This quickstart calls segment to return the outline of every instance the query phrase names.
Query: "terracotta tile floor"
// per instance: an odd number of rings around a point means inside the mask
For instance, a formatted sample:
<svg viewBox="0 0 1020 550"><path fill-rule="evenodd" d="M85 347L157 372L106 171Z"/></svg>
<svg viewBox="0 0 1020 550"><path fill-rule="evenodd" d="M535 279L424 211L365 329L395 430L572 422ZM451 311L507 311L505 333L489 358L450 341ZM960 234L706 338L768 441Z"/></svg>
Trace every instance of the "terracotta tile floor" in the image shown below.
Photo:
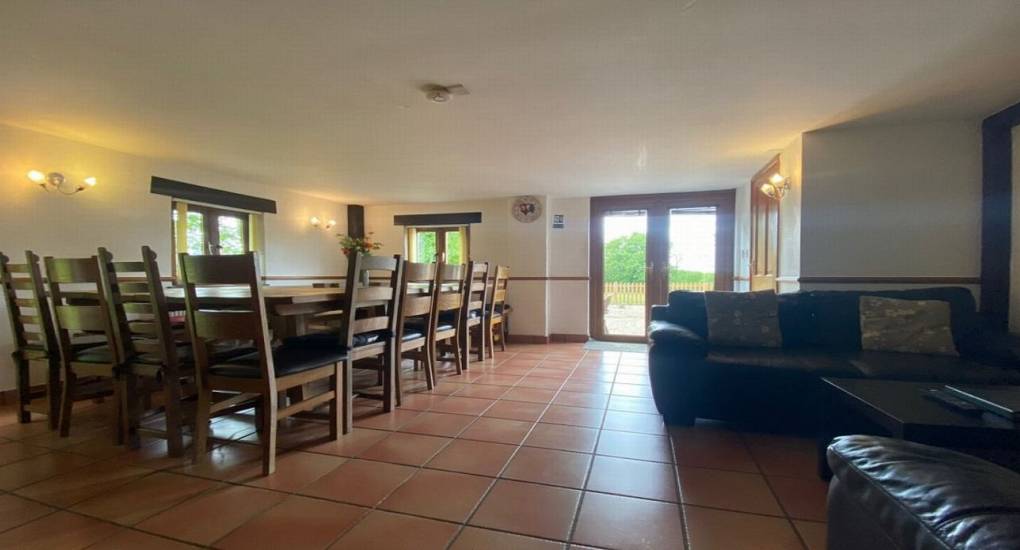
<svg viewBox="0 0 1020 550"><path fill-rule="evenodd" d="M825 547L825 484L815 477L813 441L798 438L741 432L710 423L685 428L665 426L650 397L646 353L586 352L580 344L514 346L460 375L444 364L436 391L424 392L422 373L404 369L404 407L385 415L375 402L357 400L355 430L338 441L328 441L326 425L305 421L281 422L277 474L261 478L258 439L250 410L213 421L214 448L199 460L167 458L165 442L149 438L134 452L113 445L108 429L110 406L86 404L77 410L73 435L64 441L47 430L42 417L29 425L17 424L10 406L0 410L0 548L248 548L263 547L363 549L553 549L557 548L739 550L744 548L817 550ZM370 386L374 375L358 379Z"/></svg>

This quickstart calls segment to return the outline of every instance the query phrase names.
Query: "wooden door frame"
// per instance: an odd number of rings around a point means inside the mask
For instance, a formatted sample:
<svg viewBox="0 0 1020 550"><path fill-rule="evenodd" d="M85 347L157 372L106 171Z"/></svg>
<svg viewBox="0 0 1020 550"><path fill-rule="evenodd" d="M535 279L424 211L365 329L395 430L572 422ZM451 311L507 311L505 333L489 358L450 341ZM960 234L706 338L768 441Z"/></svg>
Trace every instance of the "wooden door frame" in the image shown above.
<svg viewBox="0 0 1020 550"><path fill-rule="evenodd" d="M764 195L760 188L762 183L769 181L770 176L777 173L781 174L781 157L778 153L764 166L753 175L750 181L749 207L750 245L748 270L748 290L752 290L755 267L757 261L756 252L757 226L755 218L755 197L759 195L776 202L776 248L775 259L776 263L775 286L778 292L778 284L780 261L781 215L781 199L773 199Z"/></svg>
<svg viewBox="0 0 1020 550"><path fill-rule="evenodd" d="M657 224L669 224L668 220L656 222L653 217L668 217L670 208L699 207L715 207L717 219L715 288L722 290L732 290L734 277L734 246L736 189L714 191L628 195L592 197L590 202L589 255L589 330L593 338L602 340L632 342L647 342L647 336L606 335L603 330L601 315L604 307L603 274L604 251L602 217L605 212L613 210L644 210L648 212L649 226L647 246L650 250L652 241L663 237L652 233ZM646 297L653 294L653 285L656 286L654 294L661 294L664 289L657 288L664 269L668 269L668 262L657 262L652 275L646 278ZM646 326L649 320L650 304L646 298ZM668 248L668 225L664 225L666 229L666 245ZM646 267L648 264L650 254L646 254Z"/></svg>

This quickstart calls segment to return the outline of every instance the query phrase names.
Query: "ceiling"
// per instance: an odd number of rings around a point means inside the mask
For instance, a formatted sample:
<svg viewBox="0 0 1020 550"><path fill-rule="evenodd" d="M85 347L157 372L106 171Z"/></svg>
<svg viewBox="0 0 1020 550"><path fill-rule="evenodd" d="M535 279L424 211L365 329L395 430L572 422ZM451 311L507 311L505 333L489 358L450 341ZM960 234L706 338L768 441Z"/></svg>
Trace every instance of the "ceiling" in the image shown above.
<svg viewBox="0 0 1020 550"><path fill-rule="evenodd" d="M98 1L4 0L0 6L0 122L135 154L192 162L339 200L369 203L429 201L527 194L573 196L736 187L802 131L851 121L969 117L976 120L1020 98L1020 2L1013 0L740 0L501 0L374 0L337 2L265 0ZM472 93L443 104L428 103L419 87L430 82L466 85Z"/></svg>

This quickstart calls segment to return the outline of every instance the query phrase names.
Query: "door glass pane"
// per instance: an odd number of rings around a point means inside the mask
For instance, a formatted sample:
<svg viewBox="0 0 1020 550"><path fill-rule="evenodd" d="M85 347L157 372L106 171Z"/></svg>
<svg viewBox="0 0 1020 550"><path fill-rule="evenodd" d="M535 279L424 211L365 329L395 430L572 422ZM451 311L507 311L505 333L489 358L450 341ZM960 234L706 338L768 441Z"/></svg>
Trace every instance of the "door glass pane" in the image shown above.
<svg viewBox="0 0 1020 550"><path fill-rule="evenodd" d="M435 261L436 252L436 239L437 235L435 231L424 231L418 230L416 238L416 261L422 263L426 263Z"/></svg>
<svg viewBox="0 0 1020 550"><path fill-rule="evenodd" d="M202 255L206 254L206 238L204 228L204 217L202 213L191 211L187 212L187 250L182 250L177 242L177 234L178 212L173 209L172 216L174 227L173 235L175 250L179 252L186 252L191 255Z"/></svg>
<svg viewBox="0 0 1020 550"><path fill-rule="evenodd" d="M240 218L236 216L221 215L217 217L217 225L219 237L219 243L220 247L218 251L220 255L236 255L245 253L245 237L244 233L245 227L244 221Z"/></svg>
<svg viewBox="0 0 1020 550"><path fill-rule="evenodd" d="M462 250L461 235L458 230L454 230L445 232L445 241L446 263L451 264L459 264L463 263L462 256Z"/></svg>
<svg viewBox="0 0 1020 550"><path fill-rule="evenodd" d="M702 208L679 208L670 210L669 223L669 291L682 290L701 291L714 289L715 279L716 237L716 207L704 207Z"/></svg>
<svg viewBox="0 0 1020 550"><path fill-rule="evenodd" d="M603 217L603 297L604 309L601 313L605 335L644 336L646 329L646 248L648 224L648 216L645 210L607 212Z"/></svg>

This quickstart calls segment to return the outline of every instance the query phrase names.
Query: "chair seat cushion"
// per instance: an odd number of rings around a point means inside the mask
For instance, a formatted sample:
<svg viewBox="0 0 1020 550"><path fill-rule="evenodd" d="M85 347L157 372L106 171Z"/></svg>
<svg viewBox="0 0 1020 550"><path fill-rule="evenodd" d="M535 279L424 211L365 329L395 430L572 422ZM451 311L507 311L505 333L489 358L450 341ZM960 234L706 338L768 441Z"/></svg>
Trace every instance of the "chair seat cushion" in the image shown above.
<svg viewBox="0 0 1020 550"><path fill-rule="evenodd" d="M321 346L291 346L285 345L272 351L275 371L278 377L295 374L321 367L347 359L348 355L347 350L338 346L331 347ZM220 376L239 378L261 378L260 355L256 352L235 358L226 363L217 364L210 367L210 373Z"/></svg>
<svg viewBox="0 0 1020 550"><path fill-rule="evenodd" d="M329 331L325 332L318 332L301 336L289 337L284 340L284 346L301 347L325 347L329 348L340 347L345 347L340 344L340 334L335 331ZM355 348L377 343L389 337L390 332L385 330L357 334L353 337L353 347Z"/></svg>
<svg viewBox="0 0 1020 550"><path fill-rule="evenodd" d="M424 332L424 318L412 318L410 319L406 319L404 325L405 337L408 331ZM455 329L455 323L452 321L448 321L444 320L442 315L441 315L435 331L443 331Z"/></svg>

